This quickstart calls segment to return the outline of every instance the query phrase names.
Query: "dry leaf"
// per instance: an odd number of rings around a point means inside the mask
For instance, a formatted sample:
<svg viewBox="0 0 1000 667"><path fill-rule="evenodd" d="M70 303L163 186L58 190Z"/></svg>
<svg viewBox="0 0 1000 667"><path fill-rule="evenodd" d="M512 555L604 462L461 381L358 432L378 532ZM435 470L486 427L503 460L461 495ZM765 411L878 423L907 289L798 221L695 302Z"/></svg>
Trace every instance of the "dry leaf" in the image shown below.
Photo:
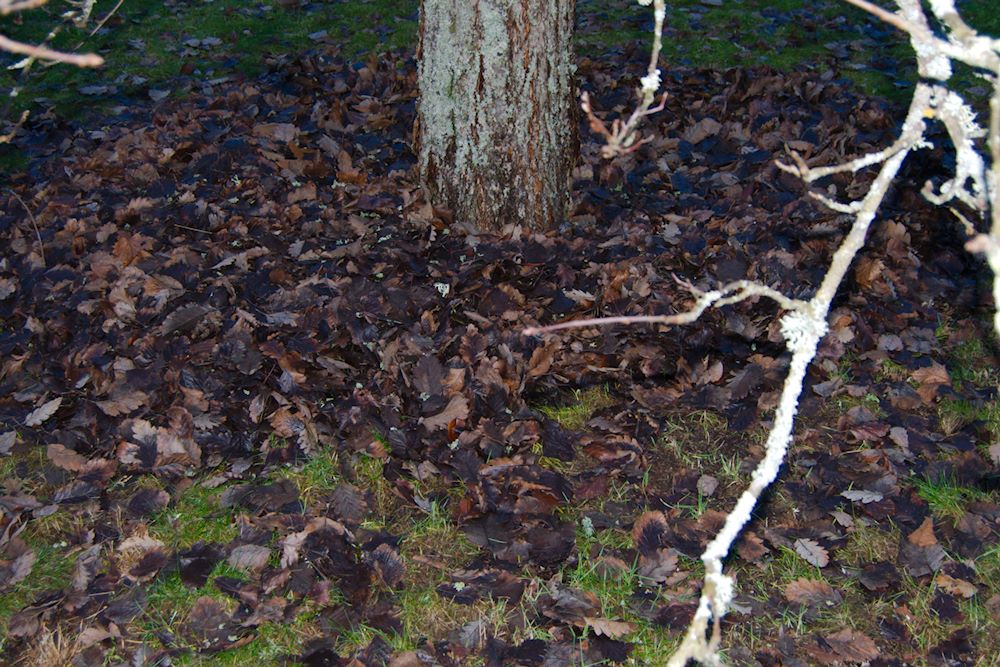
<svg viewBox="0 0 1000 667"><path fill-rule="evenodd" d="M863 633L849 629L845 629L824 638L834 651L843 661L860 663L872 660L879 656L879 651L874 641Z"/></svg>
<svg viewBox="0 0 1000 667"><path fill-rule="evenodd" d="M877 492L860 489L851 489L843 492L840 495L854 502L860 502L863 504L867 504L880 501L883 499L883 495Z"/></svg>
<svg viewBox="0 0 1000 667"><path fill-rule="evenodd" d="M831 605L839 603L842 599L841 594L826 582L821 580L814 580L803 578L799 578L786 585L784 591L786 599L790 602L811 606L823 604Z"/></svg>
<svg viewBox="0 0 1000 667"><path fill-rule="evenodd" d="M228 562L230 566L253 573L258 573L266 566L270 553L270 549L264 546L249 544L235 547L229 555Z"/></svg>
<svg viewBox="0 0 1000 667"><path fill-rule="evenodd" d="M747 531L736 544L736 551L740 557L749 562L757 562L771 550L766 546L761 538L752 531Z"/></svg>
<svg viewBox="0 0 1000 667"><path fill-rule="evenodd" d="M950 594L960 596L967 599L975 596L978 590L975 585L965 580L952 577L940 571L935 578L935 584Z"/></svg>
<svg viewBox="0 0 1000 667"><path fill-rule="evenodd" d="M112 417L130 414L146 403L148 397L145 393L138 391L128 391L108 399L96 403L99 409L107 415Z"/></svg>
<svg viewBox="0 0 1000 667"><path fill-rule="evenodd" d="M72 472L81 472L87 465L88 459L60 444L48 444L46 452L49 459L54 465L64 470Z"/></svg>
<svg viewBox="0 0 1000 667"><path fill-rule="evenodd" d="M939 387L950 384L950 380L946 368L937 362L933 362L931 366L916 370L910 376L921 385L917 388L917 392L925 404L931 404L937 395Z"/></svg>
<svg viewBox="0 0 1000 667"><path fill-rule="evenodd" d="M57 411L60 406L62 401L62 397L58 397L45 403L27 415L24 422L26 426L32 427L37 426L43 423L47 420Z"/></svg>
<svg viewBox="0 0 1000 667"><path fill-rule="evenodd" d="M614 639L619 638L632 632L634 627L627 622L610 620L603 618L599 618L585 617L585 622L587 626L594 630L595 634L605 636Z"/></svg>
<svg viewBox="0 0 1000 667"><path fill-rule="evenodd" d="M907 538L910 543L918 547L925 548L937 544L937 540L933 532L933 521L931 517L927 517L921 525L912 533Z"/></svg>
<svg viewBox="0 0 1000 667"><path fill-rule="evenodd" d="M469 407L467 399L463 396L457 395L452 397L450 401L441 412L430 417L423 418L421 422L428 432L447 427L450 422L456 419L465 419L469 413Z"/></svg>
<svg viewBox="0 0 1000 667"><path fill-rule="evenodd" d="M795 541L793 546L795 550L801 557L814 566L821 568L826 567L829 563L829 556L827 550L813 540L802 538Z"/></svg>

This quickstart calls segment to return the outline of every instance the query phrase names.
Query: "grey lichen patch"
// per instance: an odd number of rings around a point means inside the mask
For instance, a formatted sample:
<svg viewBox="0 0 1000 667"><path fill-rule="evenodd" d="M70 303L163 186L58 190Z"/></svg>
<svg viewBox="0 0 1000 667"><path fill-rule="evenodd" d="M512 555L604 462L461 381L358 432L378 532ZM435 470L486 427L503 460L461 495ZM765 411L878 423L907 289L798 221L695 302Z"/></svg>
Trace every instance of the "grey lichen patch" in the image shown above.
<svg viewBox="0 0 1000 667"><path fill-rule="evenodd" d="M574 157L570 42L573 4L567 0L543 0L531 3L486 0L474 3L450 2L424 3L420 35L419 154L423 183L435 204L451 208L457 219L495 230L512 221L536 228L551 226L564 216L568 198L569 176Z"/></svg>

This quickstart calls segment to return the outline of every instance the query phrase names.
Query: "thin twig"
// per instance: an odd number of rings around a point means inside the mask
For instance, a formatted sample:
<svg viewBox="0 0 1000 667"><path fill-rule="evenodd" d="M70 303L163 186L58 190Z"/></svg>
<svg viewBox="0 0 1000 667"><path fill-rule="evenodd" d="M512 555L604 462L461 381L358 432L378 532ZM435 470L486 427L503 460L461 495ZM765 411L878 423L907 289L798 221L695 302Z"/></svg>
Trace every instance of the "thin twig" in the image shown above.
<svg viewBox="0 0 1000 667"><path fill-rule="evenodd" d="M10 14L40 7L46 4L47 0L0 0L0 16L6 16Z"/></svg>
<svg viewBox="0 0 1000 667"><path fill-rule="evenodd" d="M80 67L101 67L104 63L104 59L96 54L77 54L58 51L41 46L35 46L16 41L0 34L0 50L5 50L9 52L35 58L74 65Z"/></svg>
<svg viewBox="0 0 1000 667"><path fill-rule="evenodd" d="M10 188L6 188L17 200L22 206L27 213L34 229L39 245L39 251L43 267L47 266L45 255L43 242L40 233L36 218L31 210L17 192Z"/></svg>

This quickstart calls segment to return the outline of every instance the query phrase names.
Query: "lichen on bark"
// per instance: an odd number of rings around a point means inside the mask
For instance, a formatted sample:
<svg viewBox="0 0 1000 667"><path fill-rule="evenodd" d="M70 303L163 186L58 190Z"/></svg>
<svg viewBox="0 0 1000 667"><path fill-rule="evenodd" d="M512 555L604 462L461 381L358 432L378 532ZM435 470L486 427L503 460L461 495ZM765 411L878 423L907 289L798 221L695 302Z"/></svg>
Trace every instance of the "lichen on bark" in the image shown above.
<svg viewBox="0 0 1000 667"><path fill-rule="evenodd" d="M421 182L432 204L450 209L456 219L487 230L497 230L512 222L534 229L552 228L564 219L569 199L570 175L577 151L574 116L571 39L574 9L572 0L422 0L418 53L420 98L418 104L417 140Z"/></svg>

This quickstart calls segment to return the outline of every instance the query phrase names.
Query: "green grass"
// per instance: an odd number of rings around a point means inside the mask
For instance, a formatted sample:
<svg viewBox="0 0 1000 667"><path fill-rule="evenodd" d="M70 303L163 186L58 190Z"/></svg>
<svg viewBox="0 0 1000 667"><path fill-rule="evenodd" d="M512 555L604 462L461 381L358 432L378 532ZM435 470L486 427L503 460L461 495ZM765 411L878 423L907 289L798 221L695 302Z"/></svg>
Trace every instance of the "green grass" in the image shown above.
<svg viewBox="0 0 1000 667"><path fill-rule="evenodd" d="M200 655L185 641L186 623L191 610L199 598L205 596L219 600L231 612L235 607L235 602L219 590L212 581L217 577L223 576L243 578L243 573L222 562L215 567L207 583L199 588L191 588L184 585L176 571L154 581L147 589L148 603L143 614L133 622L133 629L138 636L154 646L159 645L158 633L168 630L179 644L190 650L174 659L177 665L213 665L237 667L252 662L266 661L264 664L276 664L282 656L299 654L307 641L322 634L316 624L316 610L307 602L290 623L267 622L255 628L252 640L241 646L210 655Z"/></svg>
<svg viewBox="0 0 1000 667"><path fill-rule="evenodd" d="M533 406L541 413L560 424L564 428L571 430L584 430L587 423L598 410L614 404L615 400L607 386L602 385L589 387L585 389L574 389L570 401L560 405L539 405Z"/></svg>
<svg viewBox="0 0 1000 667"><path fill-rule="evenodd" d="M620 532L609 530L599 531L590 536L586 530L577 530L577 556L574 564L563 567L560 577L566 586L594 594L600 605L600 618L616 621L623 621L631 625L632 631L621 638L633 644L626 664L633 665L657 665L663 663L665 656L670 655L680 642L680 637L655 626L648 620L637 613L637 601L634 595L646 586L638 573L636 563L626 563L624 570L601 566L600 559L606 556L615 557L620 548L632 546L631 535L623 540ZM654 587L648 590L659 597L659 591ZM582 633L585 638L593 631L588 628ZM699 577L701 572L693 571L691 577Z"/></svg>
<svg viewBox="0 0 1000 667"><path fill-rule="evenodd" d="M930 479L919 477L913 479L913 486L919 496L926 501L935 517L946 518L956 521L964 515L969 504L978 501L992 501L991 494L958 483L953 479Z"/></svg>
<svg viewBox="0 0 1000 667"><path fill-rule="evenodd" d="M390 49L416 46L417 0L346 0L289 7L274 0L247 3L235 0L165 4L156 0L127 0L96 35L88 36L95 21L85 28L63 25L51 46L99 52L107 59L102 70L34 66L20 95L14 100L12 116L41 102L54 105L60 115L71 116L97 108L106 110L132 96L145 100L150 89L166 91L177 97L211 79L235 75L252 76L264 70L270 57L297 54L316 47L320 41L336 44L347 58L358 59ZM711 8L695 0L669 2L662 61L667 67L678 64L709 67L768 65L787 71L809 68L821 71L835 61L826 43L847 43L862 38L863 12L834 0L815 6L796 0L750 0ZM577 13L586 17L576 36L577 52L599 59L607 49L650 39L651 10L631 2L611 4L580 0ZM869 68L870 50L852 50L849 62L837 63L867 93L898 98L906 93L893 79L914 80L912 55L903 36L890 33L879 46L878 55L895 57L902 67L890 76ZM52 0L46 7L22 14L19 25L12 16L0 19L0 31L16 39L36 43L60 23L58 16L67 6L65 0ZM990 0L972 0L962 4L972 24L996 35L1000 29ZM111 10L117 0L97 0L93 17L99 20ZM19 72L0 70L0 90L16 85ZM84 86L109 86L114 92L87 97L78 92ZM186 40L209 38L219 44L185 46ZM0 165L17 168L20 160L0 155ZM324 31L327 36L318 41L310 36Z"/></svg>
<svg viewBox="0 0 1000 667"><path fill-rule="evenodd" d="M60 114L71 115L96 105L107 107L116 102L114 94L85 97L78 91L83 86L112 85L118 92L146 99L147 89L174 89L174 95L182 91L173 80L183 73L191 76L194 83L236 74L252 76L264 70L268 57L301 52L318 45L309 35L326 30L328 40L339 45L348 58L362 58L371 52L413 45L415 41L417 3L412 0L378 0L320 3L305 8L285 6L273 0L251 3L236 0L166 4L158 0L127 0L99 33L88 38L89 27L83 30L71 26L64 28L52 42L53 47L68 50L83 42L81 50L101 53L107 64L99 70L83 70L62 66L32 71L25 90L13 104L15 112L43 99L55 105ZM2 31L15 39L37 43L58 23L57 13L66 7L63 0L54 0L47 7L25 14L22 25L14 25L12 18L0 19ZM0 71L0 90L16 84L18 72ZM103 17L114 5L116 0L97 0L94 17ZM220 39L220 43L193 47L183 44L187 39Z"/></svg>
<svg viewBox="0 0 1000 667"><path fill-rule="evenodd" d="M5 650L10 639L7 633L7 627L11 617L24 607L32 603L45 592L63 590L69 581L76 559L76 554L71 552L63 545L55 545L36 543L28 530L21 535L35 551L36 560L29 576L12 589L0 592L0 655Z"/></svg>
<svg viewBox="0 0 1000 667"><path fill-rule="evenodd" d="M234 508L220 508L218 501L222 489L208 489L196 484L181 493L174 503L157 514L150 525L150 534L165 543L168 548L184 549L199 541L227 544L239 534L234 518Z"/></svg>

